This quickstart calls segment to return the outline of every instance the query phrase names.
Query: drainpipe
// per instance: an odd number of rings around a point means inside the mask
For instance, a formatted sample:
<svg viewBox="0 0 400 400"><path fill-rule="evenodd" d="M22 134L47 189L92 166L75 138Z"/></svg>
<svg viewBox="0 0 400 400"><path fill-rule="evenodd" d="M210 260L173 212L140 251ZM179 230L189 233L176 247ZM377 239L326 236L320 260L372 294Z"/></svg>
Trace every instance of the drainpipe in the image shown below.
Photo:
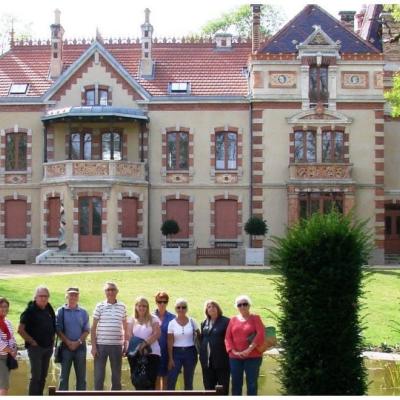
<svg viewBox="0 0 400 400"><path fill-rule="evenodd" d="M142 121L140 121L140 138L141 144L140 142L141 150L140 157L142 164L144 161L144 122Z"/></svg>
<svg viewBox="0 0 400 400"><path fill-rule="evenodd" d="M147 197L147 231L148 253L148 264L152 264L151 242L150 239L150 186L151 188L150 181L150 138L149 131L148 129L147 153L148 157L147 158L147 164L146 168L147 172L147 179L148 183L147 188L148 188ZM142 144L143 159L144 161L144 155L143 146Z"/></svg>
<svg viewBox="0 0 400 400"><path fill-rule="evenodd" d="M48 159L47 152L47 140L48 142L47 134L48 136L47 127L47 123L45 120L44 125L44 148L43 159L44 163L47 163Z"/></svg>
<svg viewBox="0 0 400 400"><path fill-rule="evenodd" d="M249 120L250 142L250 205L249 203L250 218L253 214L253 130L252 126L253 114L253 105L252 100L250 97L249 112ZM249 247L252 247L252 237L253 236L249 235Z"/></svg>

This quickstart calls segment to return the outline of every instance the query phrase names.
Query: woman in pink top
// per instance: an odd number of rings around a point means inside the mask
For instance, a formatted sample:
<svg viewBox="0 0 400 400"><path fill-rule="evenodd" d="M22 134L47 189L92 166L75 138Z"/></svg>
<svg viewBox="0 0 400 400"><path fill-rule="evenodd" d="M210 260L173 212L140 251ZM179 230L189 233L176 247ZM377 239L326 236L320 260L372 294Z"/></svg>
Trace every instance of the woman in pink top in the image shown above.
<svg viewBox="0 0 400 400"><path fill-rule="evenodd" d="M249 297L245 295L241 295L236 298L235 303L239 313L230 319L225 338L225 344L229 357L232 380L232 395L242 395L243 377L244 372L246 375L247 395L257 395L258 386L257 382L262 361L262 355L257 351L256 347L264 342L264 326L261 319L258 315L252 314L250 312L251 301Z"/></svg>

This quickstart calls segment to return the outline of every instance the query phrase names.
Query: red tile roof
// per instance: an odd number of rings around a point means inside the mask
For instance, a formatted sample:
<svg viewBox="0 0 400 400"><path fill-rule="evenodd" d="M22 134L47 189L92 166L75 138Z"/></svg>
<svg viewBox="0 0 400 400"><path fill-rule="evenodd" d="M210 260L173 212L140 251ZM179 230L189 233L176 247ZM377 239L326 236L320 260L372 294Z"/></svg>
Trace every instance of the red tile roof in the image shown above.
<svg viewBox="0 0 400 400"><path fill-rule="evenodd" d="M138 77L139 63L141 52L141 45L137 43L127 44L109 44L103 45L128 72L141 85L153 96L168 96L168 82L191 82L191 96L247 96L247 80L241 70L246 67L251 48L251 43L233 43L233 50L216 50L213 43L153 43L152 54L156 64L156 71L154 80L143 80ZM53 81L49 79L50 48L48 45L17 45L0 58L0 97L7 96L11 83L30 83L27 96L42 96L51 86ZM64 70L80 57L91 44L64 44L63 51Z"/></svg>

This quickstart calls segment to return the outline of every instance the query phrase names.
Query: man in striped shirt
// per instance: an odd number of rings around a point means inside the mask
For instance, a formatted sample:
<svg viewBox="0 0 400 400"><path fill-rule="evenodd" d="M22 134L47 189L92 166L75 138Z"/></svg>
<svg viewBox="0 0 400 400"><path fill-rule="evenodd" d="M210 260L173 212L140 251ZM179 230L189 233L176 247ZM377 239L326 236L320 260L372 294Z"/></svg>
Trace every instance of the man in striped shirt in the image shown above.
<svg viewBox="0 0 400 400"><path fill-rule="evenodd" d="M93 314L93 322L91 332L92 354L94 358L94 390L103 390L104 386L105 372L107 359L110 359L112 385L111 390L121 390L121 375L122 357L125 350L125 338L127 338L127 314L125 305L117 300L118 289L115 283L111 282L106 282L104 288L106 300L97 304Z"/></svg>

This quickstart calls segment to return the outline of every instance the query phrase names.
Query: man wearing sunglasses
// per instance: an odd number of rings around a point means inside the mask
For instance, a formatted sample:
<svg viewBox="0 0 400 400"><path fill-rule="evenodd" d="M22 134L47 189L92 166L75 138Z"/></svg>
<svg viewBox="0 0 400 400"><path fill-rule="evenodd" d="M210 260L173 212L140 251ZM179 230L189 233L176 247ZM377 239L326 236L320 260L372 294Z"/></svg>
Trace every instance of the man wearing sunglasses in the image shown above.
<svg viewBox="0 0 400 400"><path fill-rule="evenodd" d="M106 300L97 304L93 314L93 322L91 332L92 354L94 358L94 386L95 390L103 390L104 386L105 372L107 360L109 357L111 370L111 381L112 383L111 390L121 390L121 379L122 357L126 349L126 338L128 338L127 323L127 314L125 305L117 300L118 289L116 284L112 282L106 282L104 289Z"/></svg>

